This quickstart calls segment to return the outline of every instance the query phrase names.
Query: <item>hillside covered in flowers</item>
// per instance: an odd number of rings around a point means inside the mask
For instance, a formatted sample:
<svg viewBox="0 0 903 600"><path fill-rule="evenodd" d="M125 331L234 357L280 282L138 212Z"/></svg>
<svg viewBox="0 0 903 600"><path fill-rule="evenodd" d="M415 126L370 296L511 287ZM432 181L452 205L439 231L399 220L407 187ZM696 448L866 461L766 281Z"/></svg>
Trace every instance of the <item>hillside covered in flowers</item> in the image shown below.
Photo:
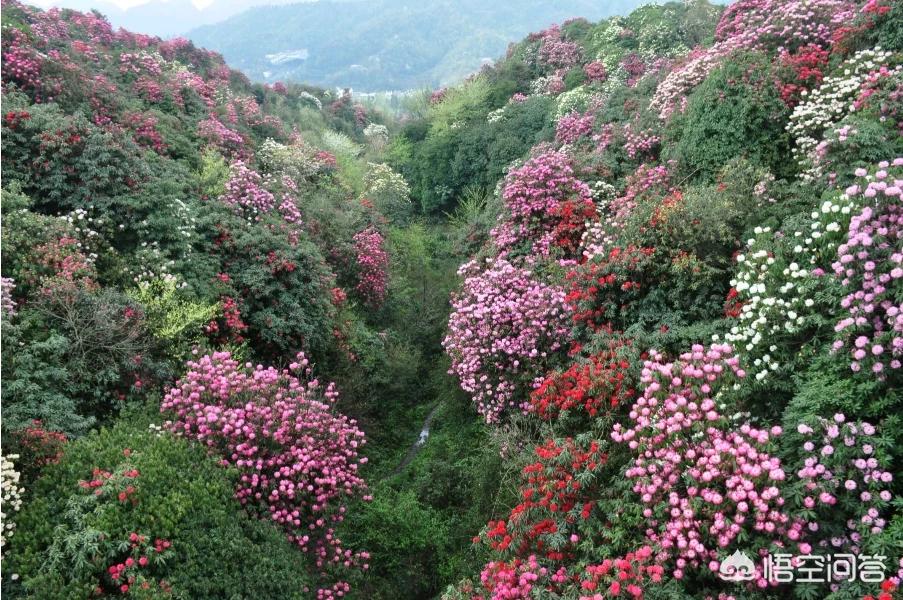
<svg viewBox="0 0 903 600"><path fill-rule="evenodd" d="M254 85L215 55L179 38L167 41L111 28L100 15L33 8L4 0L2 43L2 298L3 594L25 598L440 598L444 600L769 599L890 600L898 596L903 569L900 458L903 393L903 4L889 0L740 0L724 8L699 0L650 6L594 24L577 18L533 34L460 86L422 94L397 122L342 95L299 84ZM812 556L821 557L820 578L800 579ZM836 566L828 556L860 561L855 572ZM796 581L765 569L777 557Z"/></svg>

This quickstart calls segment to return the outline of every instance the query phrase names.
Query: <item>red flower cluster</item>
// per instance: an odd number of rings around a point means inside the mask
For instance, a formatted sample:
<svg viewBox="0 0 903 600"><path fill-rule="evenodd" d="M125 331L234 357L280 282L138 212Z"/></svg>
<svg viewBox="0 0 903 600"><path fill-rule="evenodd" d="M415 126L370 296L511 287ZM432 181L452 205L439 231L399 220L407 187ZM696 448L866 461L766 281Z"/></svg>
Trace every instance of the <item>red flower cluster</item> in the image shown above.
<svg viewBox="0 0 903 600"><path fill-rule="evenodd" d="M739 294L737 290L732 287L727 294L724 306L724 313L726 317L733 318L739 317L742 311L742 307L746 303L739 299Z"/></svg>
<svg viewBox="0 0 903 600"><path fill-rule="evenodd" d="M565 200L552 210L553 219L557 220L552 232L554 244L563 249L567 256L575 256L579 254L580 243L588 221L593 220L596 216L596 208L593 202L587 199L580 199L576 200Z"/></svg>
<svg viewBox="0 0 903 600"><path fill-rule="evenodd" d="M894 600L894 593L899 587L892 581L888 579L882 582L881 587L881 593L879 593L877 597L870 595L864 596L862 600Z"/></svg>
<svg viewBox="0 0 903 600"><path fill-rule="evenodd" d="M146 536L132 531L128 542L129 554L125 559L111 565L105 571L106 581L102 580L94 591L94 596L99 597L107 595L137 595L141 597L171 597L173 588L164 580L157 581L150 572L155 566L163 565L172 554L170 541L163 539L155 539L152 549ZM103 588L106 583L107 589Z"/></svg>
<svg viewBox="0 0 903 600"><path fill-rule="evenodd" d="M592 356L586 362L575 362L565 371L553 374L547 378L531 395L531 411L544 420L553 420L558 418L561 412L581 409L592 418L601 412L619 405L632 402L635 398L635 390L627 379L627 371L630 365L629 361L619 356L619 351L630 345L629 341L616 340L610 343L609 348Z"/></svg>
<svg viewBox="0 0 903 600"><path fill-rule="evenodd" d="M779 91L781 98L788 106L793 107L799 102L804 91L813 89L822 83L824 72L828 65L829 51L815 44L808 44L791 53L784 51L780 58L781 69L786 74L778 84Z"/></svg>
<svg viewBox="0 0 903 600"><path fill-rule="evenodd" d="M581 596L581 600L602 600L606 598L620 597L633 598L639 600L643 599L643 587L651 582L660 583L665 569L659 565L651 564L653 554L652 547L644 546L635 552L628 553L624 558L608 559L599 564L587 566L585 576L581 578L581 588L594 595Z"/></svg>
<svg viewBox="0 0 903 600"><path fill-rule="evenodd" d="M67 438L63 433L44 429L42 422L38 420L33 420L31 425L17 431L12 434L15 440L15 445L20 456L28 457L21 462L38 471L48 465L57 463L62 457Z"/></svg>
<svg viewBox="0 0 903 600"><path fill-rule="evenodd" d="M607 255L597 256L567 274L567 278L571 283L571 289L566 299L572 309L574 321L578 324L588 326L595 332L608 327L620 328L627 323L624 314L632 302L638 298L641 289L645 287L646 274L651 263L655 248L649 247L637 247L630 245L625 248L617 247L611 249Z"/></svg>
<svg viewBox="0 0 903 600"><path fill-rule="evenodd" d="M244 340L243 334L248 328L247 324L243 321L237 301L231 297L225 296L221 300L222 317L217 320L213 320L208 323L205 329L206 333L212 337L215 341L224 342L233 342L240 345Z"/></svg>
<svg viewBox="0 0 903 600"><path fill-rule="evenodd" d="M523 471L524 484L520 492L523 501L511 510L508 520L490 521L486 535L488 543L496 551L512 551L520 557L536 554L553 561L563 561L572 556L574 546L580 539L573 529L578 520L586 521L590 516L596 495L594 488L580 483L585 474L595 474L606 465L607 457L597 441L592 441L585 447L570 437L560 441L550 440L535 449L538 461L525 467ZM564 536L569 542L562 546L552 543L552 538Z"/></svg>
<svg viewBox="0 0 903 600"><path fill-rule="evenodd" d="M4 124L14 130L18 124L23 121L29 120L31 117L30 113L26 111L9 111L4 116Z"/></svg>

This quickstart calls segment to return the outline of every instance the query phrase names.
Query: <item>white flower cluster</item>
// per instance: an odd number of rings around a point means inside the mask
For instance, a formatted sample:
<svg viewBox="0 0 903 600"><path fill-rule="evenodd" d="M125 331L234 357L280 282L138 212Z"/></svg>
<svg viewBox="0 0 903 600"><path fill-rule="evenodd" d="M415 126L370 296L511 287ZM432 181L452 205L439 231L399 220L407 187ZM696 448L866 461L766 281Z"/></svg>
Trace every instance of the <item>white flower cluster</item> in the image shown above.
<svg viewBox="0 0 903 600"><path fill-rule="evenodd" d="M585 86L579 86L564 93L557 97L557 106L555 118L556 122L565 116L575 112L583 113L589 106L594 97Z"/></svg>
<svg viewBox="0 0 903 600"><path fill-rule="evenodd" d="M259 148L257 155L258 160L264 173L288 176L297 183L301 183L317 174L322 168L321 162L316 159L317 149L302 141L295 142L291 145L284 145L268 137Z"/></svg>
<svg viewBox="0 0 903 600"><path fill-rule="evenodd" d="M389 133L388 128L384 125L374 123L370 123L363 131L364 136L373 147L377 149L382 149L389 142Z"/></svg>
<svg viewBox="0 0 903 600"><path fill-rule="evenodd" d="M787 130L795 139L794 157L803 169L807 169L802 178L810 181L819 173L812 171L813 163L817 163L817 151L824 135L831 132L840 121L857 110L855 102L861 93L863 84L877 76L885 77L891 74L903 74L903 65L890 65L894 54L877 48L858 52L842 64L840 74L825 78L821 85L810 93L803 91L803 101L795 107L787 126ZM880 72L882 68L892 67L891 71Z"/></svg>
<svg viewBox="0 0 903 600"><path fill-rule="evenodd" d="M128 269L134 282L140 286L144 283L159 279L165 282L174 284L179 288L187 288L187 282L179 282L179 277L172 272L175 266L175 261L167 259L159 247L158 241L142 242L138 250L135 254L135 264L140 265L139 270Z"/></svg>
<svg viewBox="0 0 903 600"><path fill-rule="evenodd" d="M364 180L366 193L374 196L389 195L405 198L409 201L410 189L403 176L392 169L389 165L382 163L374 163L370 162L367 164L368 170Z"/></svg>
<svg viewBox="0 0 903 600"><path fill-rule="evenodd" d="M2 509L0 509L0 520L2 520L2 533L0 533L0 547L5 547L8 540L13 534L15 527L15 523L11 518L13 513L19 511L22 502L21 497L25 490L19 485L20 475L12 461L19 458L16 454L7 456L0 455L0 488L2 488Z"/></svg>
<svg viewBox="0 0 903 600"><path fill-rule="evenodd" d="M808 225L784 236L768 227L757 227L754 231L755 237L748 240L746 251L737 256L738 270L731 283L742 303L737 322L724 337L744 359L744 369L758 381L766 379L771 373L790 366L782 364L777 356L803 341L800 335L817 315L825 319L836 311L836 303L831 302L820 292L833 283L833 278L825 272L839 243L843 241L850 218L856 211L857 202L844 193L835 199L826 201L812 214Z"/></svg>
<svg viewBox="0 0 903 600"><path fill-rule="evenodd" d="M597 205L598 210L601 215L608 202L618 196L618 191L616 187L606 181L598 180L589 185L592 198Z"/></svg>
<svg viewBox="0 0 903 600"><path fill-rule="evenodd" d="M320 100L315 96L306 91L303 91L299 94L299 98L308 102L316 106L317 110L322 110L322 104Z"/></svg>
<svg viewBox="0 0 903 600"><path fill-rule="evenodd" d="M487 114L487 121L489 124L493 124L502 120L505 114L505 108L504 106L500 108L492 111Z"/></svg>
<svg viewBox="0 0 903 600"><path fill-rule="evenodd" d="M344 134L330 130L326 130L321 135L321 142L326 149L338 156L342 156L350 158L354 158L360 155L362 151L361 146L356 143L348 136Z"/></svg>
<svg viewBox="0 0 903 600"><path fill-rule="evenodd" d="M61 220L65 221L80 238L88 239L101 237L100 233L93 228L103 226L103 219L91 217L88 211L82 208L78 208L70 213L60 216Z"/></svg>

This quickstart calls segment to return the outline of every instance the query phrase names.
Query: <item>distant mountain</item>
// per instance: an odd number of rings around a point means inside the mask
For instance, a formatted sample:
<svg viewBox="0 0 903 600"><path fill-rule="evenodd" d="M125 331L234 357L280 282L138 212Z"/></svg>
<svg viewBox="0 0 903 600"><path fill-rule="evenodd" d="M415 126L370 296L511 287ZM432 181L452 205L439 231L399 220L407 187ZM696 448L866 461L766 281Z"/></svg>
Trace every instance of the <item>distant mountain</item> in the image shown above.
<svg viewBox="0 0 903 600"><path fill-rule="evenodd" d="M643 2L639 0L473 0L325 0L311 3L251 8L220 23L197 28L186 35L198 45L221 52L230 65L258 81L295 80L325 86L353 87L357 91L397 90L454 83L480 67L483 62L492 60L503 54L508 44L530 32L573 17L595 20L615 14L625 14Z"/></svg>
<svg viewBox="0 0 903 600"><path fill-rule="evenodd" d="M49 0L36 3L45 6L56 6L85 12L96 10L105 15L114 27L121 27L128 30L160 36L165 38L175 36L204 25L220 22L257 4L283 4L289 2L302 2L306 0L221 0L197 2L202 8L190 0L153 0L140 5L123 8L110 0Z"/></svg>

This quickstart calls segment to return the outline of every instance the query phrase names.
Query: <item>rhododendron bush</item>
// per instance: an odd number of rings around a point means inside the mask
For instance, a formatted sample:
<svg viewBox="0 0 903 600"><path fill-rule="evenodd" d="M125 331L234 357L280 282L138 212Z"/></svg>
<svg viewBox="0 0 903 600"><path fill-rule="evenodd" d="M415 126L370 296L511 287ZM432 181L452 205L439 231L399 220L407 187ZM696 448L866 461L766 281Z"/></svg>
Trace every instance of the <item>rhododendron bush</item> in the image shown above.
<svg viewBox="0 0 903 600"><path fill-rule="evenodd" d="M224 465L233 465L242 473L235 493L240 502L281 526L301 549L314 555L318 569L356 566L367 558L367 553L345 549L335 534L335 526L345 518L346 504L354 497L367 495L367 486L358 471L367 460L358 453L366 442L355 421L334 413L337 392L333 383L323 385L311 376L312 367L303 353L286 369L238 364L226 351L188 362L188 372L163 400L161 410L173 416L165 425L172 432L196 441L220 454Z"/></svg>
<svg viewBox="0 0 903 600"><path fill-rule="evenodd" d="M497 259L482 270L474 261L463 265L459 272L465 279L463 289L453 299L453 312L449 322L449 332L442 344L452 358L451 373L458 377L462 389L472 394L479 413L489 422L496 421L506 408L527 408L527 399L518 399L518 395L539 384L543 367L562 346L567 332L567 313L564 290L535 280L531 270L516 267L504 259Z"/></svg>

